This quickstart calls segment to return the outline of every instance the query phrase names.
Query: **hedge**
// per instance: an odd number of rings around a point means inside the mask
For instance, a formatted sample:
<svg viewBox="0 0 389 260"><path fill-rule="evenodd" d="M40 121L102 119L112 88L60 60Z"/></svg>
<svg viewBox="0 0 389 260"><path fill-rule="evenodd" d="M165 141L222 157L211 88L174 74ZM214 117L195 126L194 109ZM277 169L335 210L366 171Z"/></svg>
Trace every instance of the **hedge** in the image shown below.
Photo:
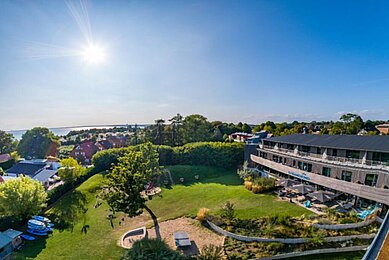
<svg viewBox="0 0 389 260"><path fill-rule="evenodd" d="M213 166L227 168L233 168L243 163L244 153L244 145L240 143L208 142L199 142L195 143L190 143L183 146L176 147L164 146L156 146L159 153L159 157L160 165L200 165ZM93 156L92 161L97 171L103 171L108 170L117 163L117 159L125 154L131 149L137 149L137 146L130 146L132 147L120 148L115 148L98 152Z"/></svg>

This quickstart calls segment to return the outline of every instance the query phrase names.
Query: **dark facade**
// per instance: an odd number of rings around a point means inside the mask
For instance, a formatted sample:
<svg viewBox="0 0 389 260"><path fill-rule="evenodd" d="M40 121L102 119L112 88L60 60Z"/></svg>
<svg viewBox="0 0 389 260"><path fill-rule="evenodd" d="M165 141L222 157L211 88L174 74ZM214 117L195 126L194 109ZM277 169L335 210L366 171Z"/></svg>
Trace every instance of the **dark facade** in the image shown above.
<svg viewBox="0 0 389 260"><path fill-rule="evenodd" d="M250 162L255 165L262 167L265 171L281 175L290 176L335 190L389 205L389 136L340 136L297 134L288 136L268 138L264 139L256 151L250 151Z"/></svg>

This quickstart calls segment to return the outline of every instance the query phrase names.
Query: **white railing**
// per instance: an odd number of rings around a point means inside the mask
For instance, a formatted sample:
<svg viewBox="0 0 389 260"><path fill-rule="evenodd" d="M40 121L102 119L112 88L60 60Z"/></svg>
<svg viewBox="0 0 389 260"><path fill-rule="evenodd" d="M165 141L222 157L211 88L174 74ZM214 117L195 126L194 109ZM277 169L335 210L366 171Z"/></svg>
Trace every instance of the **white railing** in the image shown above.
<svg viewBox="0 0 389 260"><path fill-rule="evenodd" d="M291 150L283 148L275 148L271 146L262 145L260 148L265 150L267 149L276 152L289 155L305 157L309 159L318 159L322 161L327 161L338 162L348 164L357 164L360 166L366 165L367 166L389 167L389 162L385 162L369 160L358 159L341 157L335 156L325 156L325 157L321 154L310 153L299 151L296 154L294 150Z"/></svg>

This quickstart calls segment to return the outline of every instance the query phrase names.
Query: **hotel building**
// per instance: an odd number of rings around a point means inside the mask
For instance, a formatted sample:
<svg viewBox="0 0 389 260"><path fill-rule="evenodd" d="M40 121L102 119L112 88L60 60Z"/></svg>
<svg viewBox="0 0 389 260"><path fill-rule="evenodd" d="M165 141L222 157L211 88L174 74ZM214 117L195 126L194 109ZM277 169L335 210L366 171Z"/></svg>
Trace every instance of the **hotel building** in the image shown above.
<svg viewBox="0 0 389 260"><path fill-rule="evenodd" d="M354 198L354 203L361 206L376 203L386 211L389 204L389 136L326 135L306 134L295 134L293 135L267 138L263 138L255 150L252 145L246 145L247 158L250 164L259 168L268 173L281 177L293 178L316 185L320 188L333 190L337 193L343 193L347 196Z"/></svg>

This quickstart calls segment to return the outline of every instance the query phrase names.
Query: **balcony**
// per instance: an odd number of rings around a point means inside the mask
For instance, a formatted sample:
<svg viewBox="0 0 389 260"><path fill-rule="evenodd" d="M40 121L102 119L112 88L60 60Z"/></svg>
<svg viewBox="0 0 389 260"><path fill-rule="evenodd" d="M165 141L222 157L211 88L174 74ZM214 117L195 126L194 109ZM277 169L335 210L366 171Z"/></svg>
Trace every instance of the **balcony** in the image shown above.
<svg viewBox="0 0 389 260"><path fill-rule="evenodd" d="M359 167L371 169L379 169L389 171L389 163L385 162L369 160L357 159L349 158L334 156L330 156L328 155L325 157L321 154L310 153L301 151L297 151L288 149L265 145L259 145L260 149L264 151L267 150L283 155L290 156L294 156L310 160L327 163L339 164L347 166Z"/></svg>

